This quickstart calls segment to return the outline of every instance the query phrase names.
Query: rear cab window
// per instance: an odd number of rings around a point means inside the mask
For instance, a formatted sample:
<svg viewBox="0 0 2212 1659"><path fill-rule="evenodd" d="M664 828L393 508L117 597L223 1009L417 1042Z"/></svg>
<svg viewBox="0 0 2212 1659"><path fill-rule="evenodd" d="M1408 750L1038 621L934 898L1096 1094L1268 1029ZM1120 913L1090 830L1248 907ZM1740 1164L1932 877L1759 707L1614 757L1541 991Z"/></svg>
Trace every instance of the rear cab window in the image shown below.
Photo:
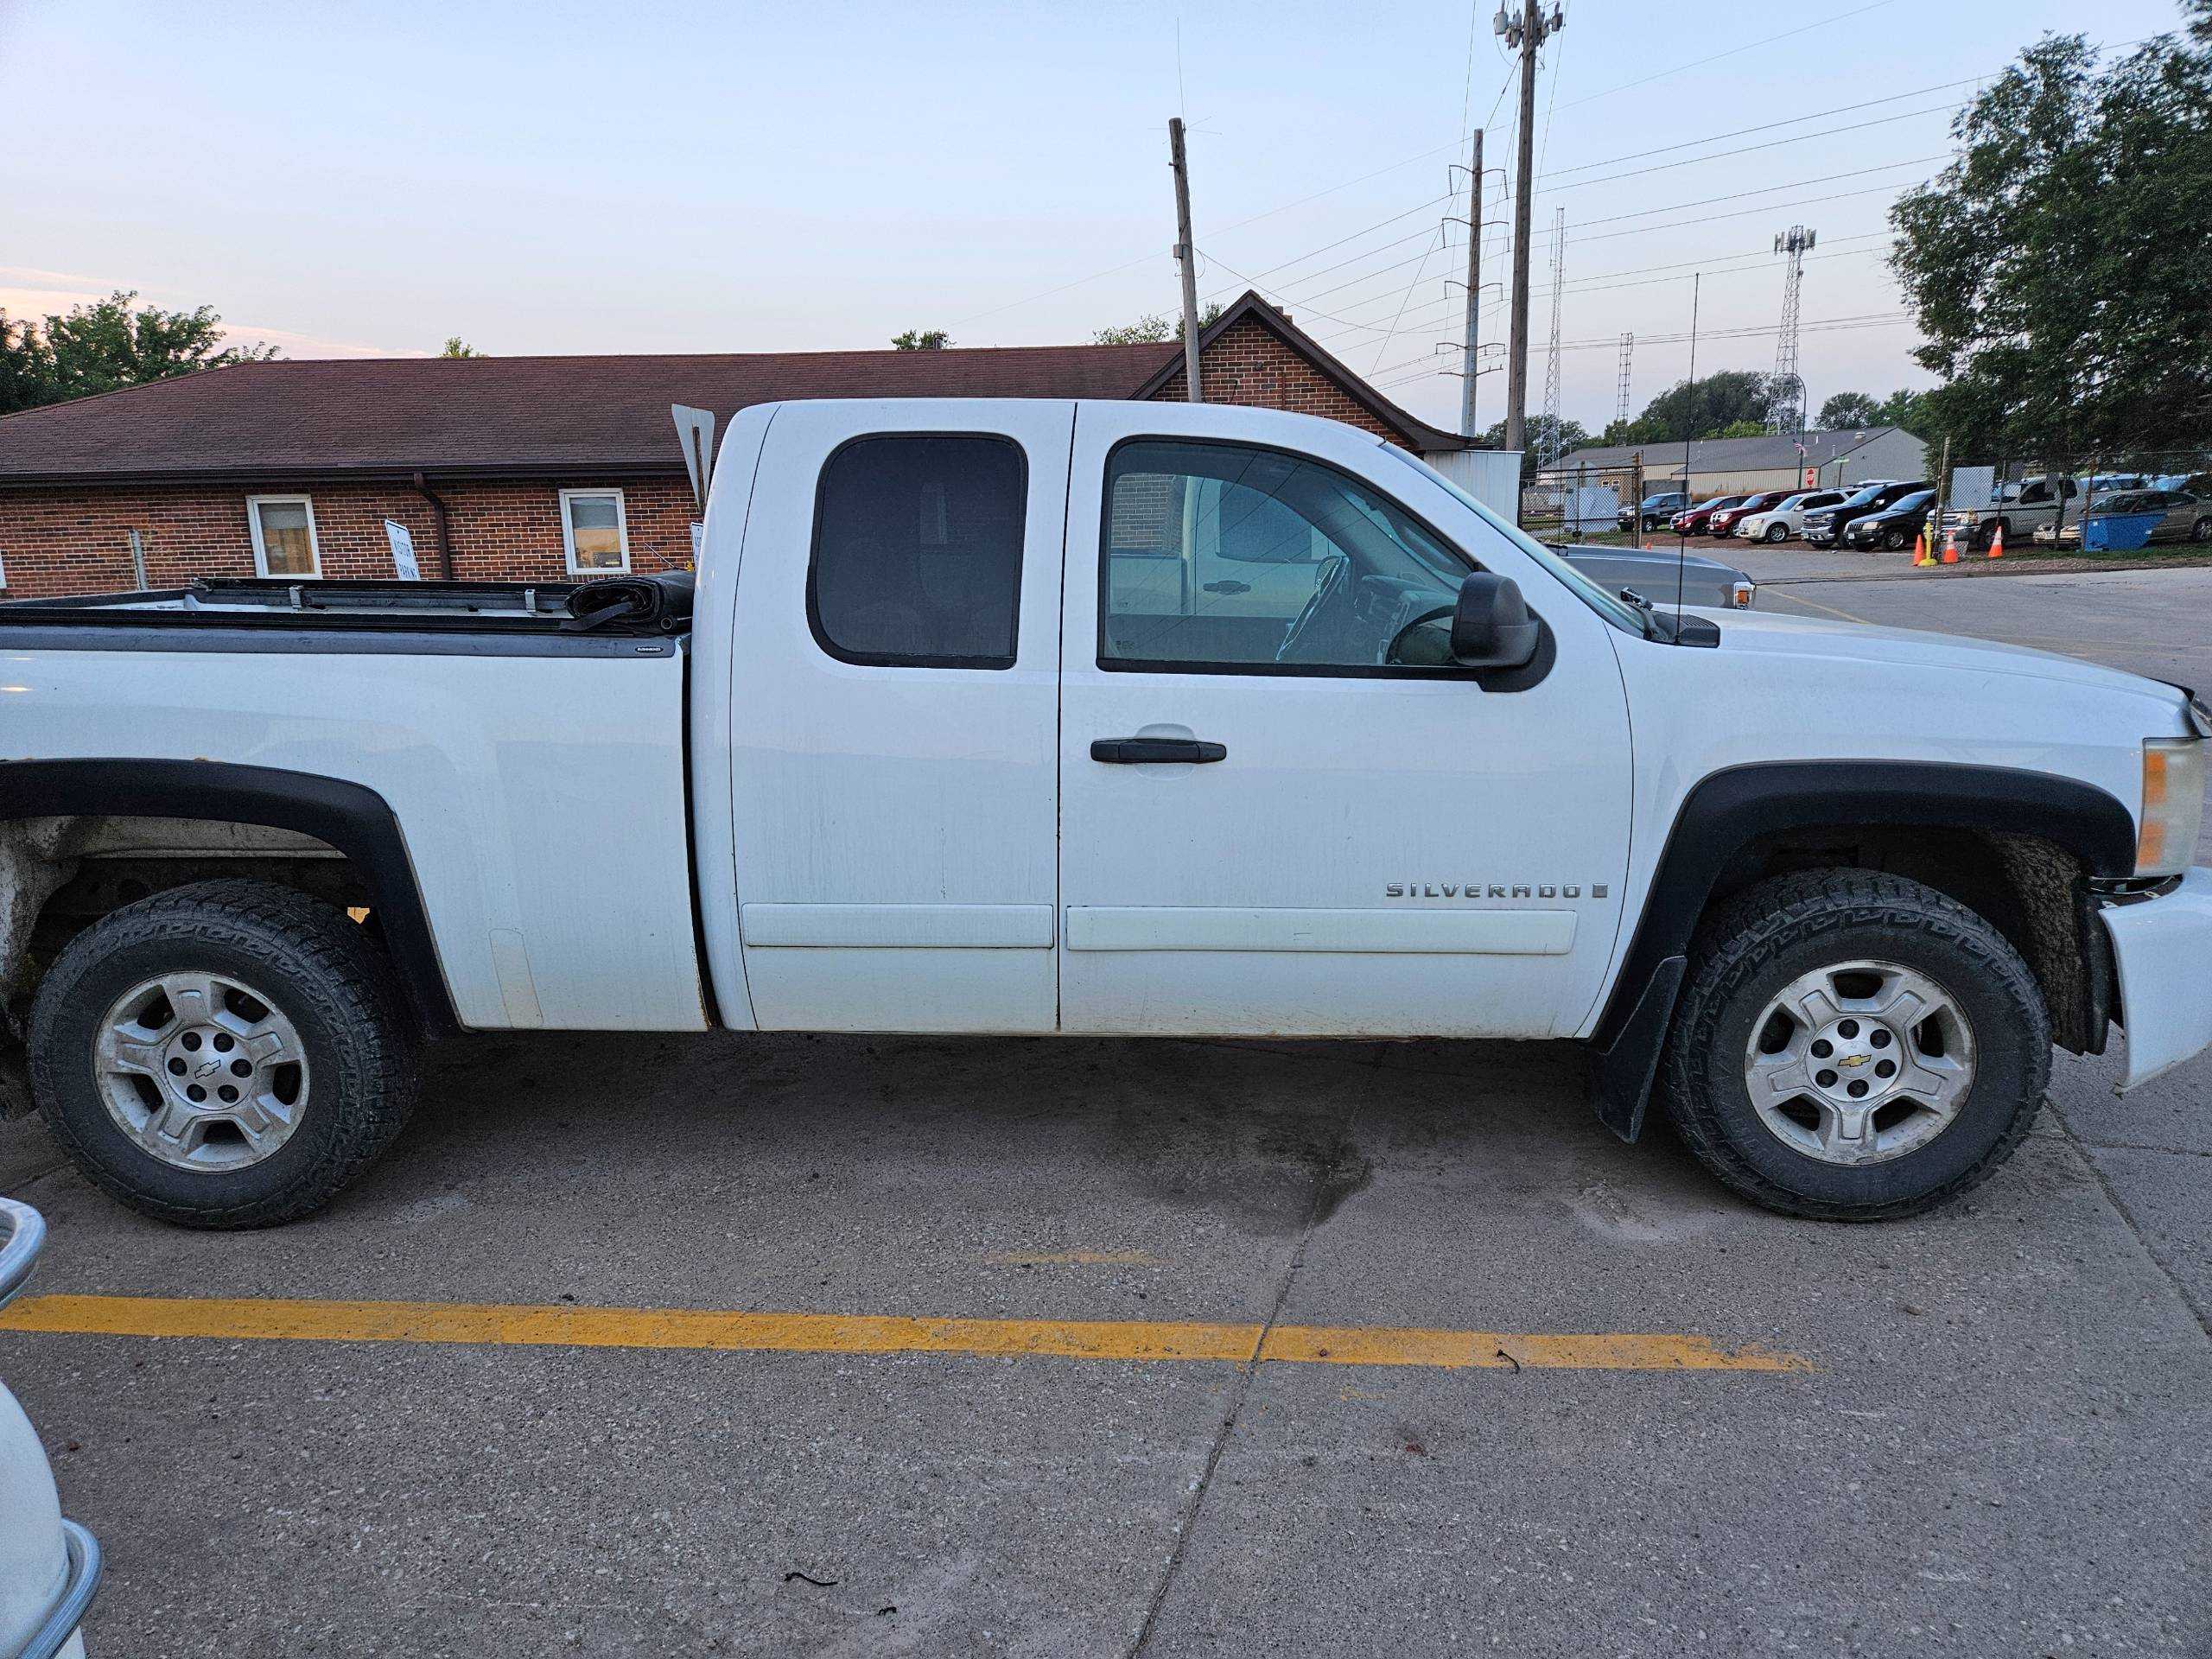
<svg viewBox="0 0 2212 1659"><path fill-rule="evenodd" d="M809 626L823 652L844 662L885 666L1007 669L1015 661L1027 484L1025 453L1008 437L975 435L887 434L854 438L832 453L821 472L807 587Z"/></svg>

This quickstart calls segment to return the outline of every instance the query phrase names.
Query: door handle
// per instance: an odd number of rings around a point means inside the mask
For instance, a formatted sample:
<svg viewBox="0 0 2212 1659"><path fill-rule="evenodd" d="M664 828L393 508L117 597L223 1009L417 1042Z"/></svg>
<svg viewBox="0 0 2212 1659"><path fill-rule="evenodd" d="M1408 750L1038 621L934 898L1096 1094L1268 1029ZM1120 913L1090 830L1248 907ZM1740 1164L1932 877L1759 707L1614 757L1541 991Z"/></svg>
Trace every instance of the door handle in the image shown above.
<svg viewBox="0 0 2212 1659"><path fill-rule="evenodd" d="M1221 761L1227 756L1224 744L1185 738L1153 737L1093 740L1090 753L1093 760L1111 764L1184 763L1198 764Z"/></svg>

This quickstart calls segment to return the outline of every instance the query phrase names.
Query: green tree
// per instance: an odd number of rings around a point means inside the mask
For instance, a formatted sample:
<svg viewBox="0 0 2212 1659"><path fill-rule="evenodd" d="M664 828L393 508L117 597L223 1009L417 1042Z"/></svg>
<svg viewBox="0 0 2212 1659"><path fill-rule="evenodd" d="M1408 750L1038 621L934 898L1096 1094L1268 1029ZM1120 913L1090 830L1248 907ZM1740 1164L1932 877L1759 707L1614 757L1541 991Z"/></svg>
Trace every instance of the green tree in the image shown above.
<svg viewBox="0 0 2212 1659"><path fill-rule="evenodd" d="M934 330L910 329L893 338L892 343L895 350L905 352L946 349L951 343L948 332L941 329Z"/></svg>
<svg viewBox="0 0 2212 1659"><path fill-rule="evenodd" d="M1891 261L1927 340L1915 356L1947 382L1926 396L1933 422L1962 454L1993 455L2048 448L2116 452L2196 445L2212 423L2212 0L2182 0L2187 32L2158 36L2109 64L2082 36L2045 36L1980 94L1953 124L1961 156L1928 185L1905 194L1891 210L1897 235Z"/></svg>
<svg viewBox="0 0 2212 1659"><path fill-rule="evenodd" d="M1538 470L1538 457L1548 450L1545 440L1549 429L1547 417L1541 414L1529 417L1525 424L1523 456L1521 471L1523 484L1530 480ZM1558 451L1563 457L1593 442L1592 435L1580 423L1563 417L1560 423ZM1505 428L1503 420L1488 428L1479 441L1481 446L1497 449L1503 447Z"/></svg>
<svg viewBox="0 0 2212 1659"><path fill-rule="evenodd" d="M278 351L266 345L223 346L220 318L210 307L177 312L137 305L136 292L118 290L105 300L77 305L66 314L46 315L42 325L0 316L0 413L72 399L207 369L275 358Z"/></svg>
<svg viewBox="0 0 2212 1659"><path fill-rule="evenodd" d="M1181 326L1179 315L1173 316L1164 313L1145 314L1131 323L1099 329L1093 335L1092 343L1103 345L1163 343L1179 337ZM1202 329L1211 326L1222 314L1224 308L1218 302L1209 303L1200 310L1199 325Z"/></svg>
<svg viewBox="0 0 2212 1659"><path fill-rule="evenodd" d="M1900 389L1894 391L1877 407L1875 423L1896 426L1924 439L1936 433L1937 429L1929 404L1927 392Z"/></svg>
<svg viewBox="0 0 2212 1659"><path fill-rule="evenodd" d="M475 359L485 355L457 335L448 338L438 355L445 359Z"/></svg>
<svg viewBox="0 0 2212 1659"><path fill-rule="evenodd" d="M1847 391L1831 395L1821 406L1815 424L1821 429L1864 428L1881 423L1880 404L1868 393Z"/></svg>
<svg viewBox="0 0 2212 1659"><path fill-rule="evenodd" d="M1755 371L1726 371L1694 381L1680 382L1656 397L1616 441L1622 443L1662 443L1692 437L1702 439L1730 435L1728 429L1749 424L1763 431L1776 395L1773 375Z"/></svg>

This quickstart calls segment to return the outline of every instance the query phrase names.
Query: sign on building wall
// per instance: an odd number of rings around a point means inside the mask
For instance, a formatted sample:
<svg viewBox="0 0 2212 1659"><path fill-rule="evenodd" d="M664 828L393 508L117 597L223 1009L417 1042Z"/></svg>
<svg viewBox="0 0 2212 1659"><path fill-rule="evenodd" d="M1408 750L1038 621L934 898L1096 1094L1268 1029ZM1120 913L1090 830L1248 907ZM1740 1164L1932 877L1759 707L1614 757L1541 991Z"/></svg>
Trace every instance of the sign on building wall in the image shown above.
<svg viewBox="0 0 2212 1659"><path fill-rule="evenodd" d="M384 522L397 578L405 581L420 581L421 575L410 533L407 527L399 522L386 518Z"/></svg>

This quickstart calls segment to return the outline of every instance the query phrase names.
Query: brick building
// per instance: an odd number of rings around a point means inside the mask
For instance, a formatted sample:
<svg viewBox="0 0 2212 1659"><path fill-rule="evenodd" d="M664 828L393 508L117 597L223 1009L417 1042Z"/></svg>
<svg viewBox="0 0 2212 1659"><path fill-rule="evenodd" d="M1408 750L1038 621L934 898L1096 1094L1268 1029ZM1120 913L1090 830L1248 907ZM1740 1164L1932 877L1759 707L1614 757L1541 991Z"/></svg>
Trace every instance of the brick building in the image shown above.
<svg viewBox="0 0 2212 1659"><path fill-rule="evenodd" d="M695 508L669 405L711 409L723 425L739 409L765 401L817 397L1027 397L1181 400L1185 391L1179 343L1113 346L713 355L282 361L219 369L0 418L0 588L14 598L176 584L201 575L390 578L395 572L385 520L407 526L423 575L472 580L547 580L686 565ZM1206 397L1343 419L1427 455L1465 446L1387 401L1269 305L1249 292L1202 336L1201 372Z"/></svg>

